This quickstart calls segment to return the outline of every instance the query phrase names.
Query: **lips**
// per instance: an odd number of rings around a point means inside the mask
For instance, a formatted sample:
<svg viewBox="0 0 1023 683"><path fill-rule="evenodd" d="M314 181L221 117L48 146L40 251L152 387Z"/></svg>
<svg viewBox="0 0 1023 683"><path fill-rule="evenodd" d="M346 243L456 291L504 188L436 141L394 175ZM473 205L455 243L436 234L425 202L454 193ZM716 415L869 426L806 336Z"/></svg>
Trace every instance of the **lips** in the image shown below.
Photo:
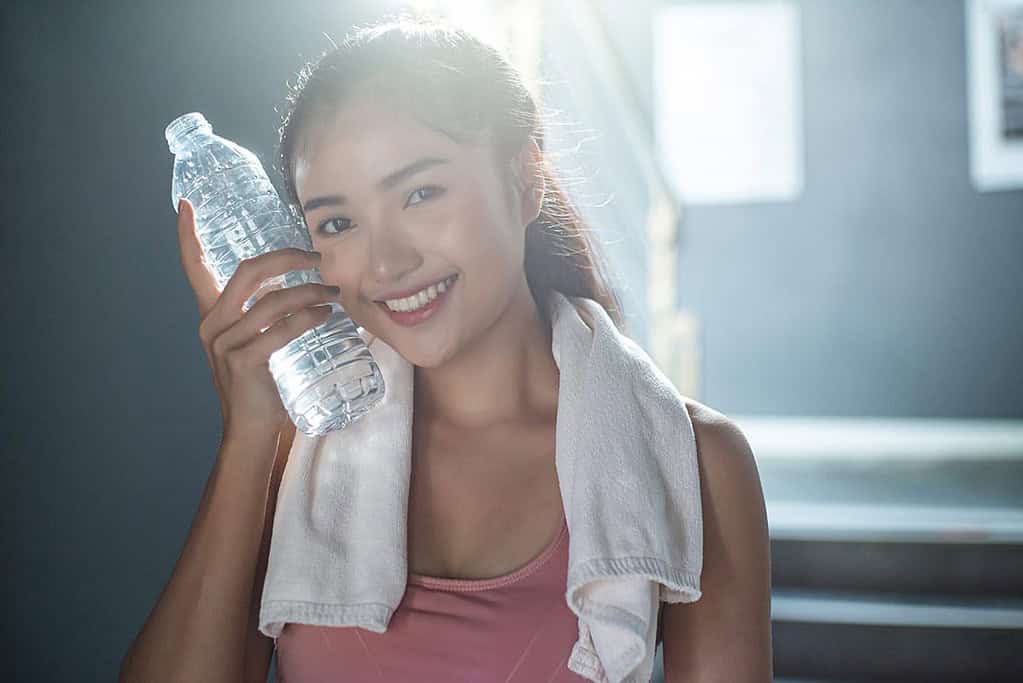
<svg viewBox="0 0 1023 683"><path fill-rule="evenodd" d="M437 280L415 287L396 292L391 292L381 298L374 300L377 303L383 303L387 300L402 299L417 293L433 285L437 285L446 280L455 276L455 274L451 274Z"/></svg>
<svg viewBox="0 0 1023 683"><path fill-rule="evenodd" d="M405 312L393 311L387 307L386 303L376 303L393 322L404 327L411 327L419 324L431 318L446 302L460 279L456 277L451 285L447 287L446 291L440 294L421 308Z"/></svg>

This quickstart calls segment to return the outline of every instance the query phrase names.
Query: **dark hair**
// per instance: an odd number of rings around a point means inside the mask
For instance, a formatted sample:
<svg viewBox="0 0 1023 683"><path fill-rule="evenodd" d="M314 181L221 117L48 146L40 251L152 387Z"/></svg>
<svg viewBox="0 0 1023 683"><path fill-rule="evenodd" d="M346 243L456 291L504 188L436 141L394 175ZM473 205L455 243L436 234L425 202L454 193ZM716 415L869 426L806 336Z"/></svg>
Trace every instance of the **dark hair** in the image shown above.
<svg viewBox="0 0 1023 683"><path fill-rule="evenodd" d="M490 142L499 169L510 168L506 163L532 138L544 150L542 121L537 106L517 70L493 47L467 31L430 16L402 13L371 24L353 27L344 40L301 69L286 98L280 129L279 163L287 197L302 214L294 184L295 153L302 129L324 114L329 114L364 87L457 142ZM596 241L590 241L588 227L553 175L545 157L542 170L547 190L538 216L526 229L524 265L528 284L543 320L550 331L549 298L552 289L567 295L591 298L603 306L620 331L625 331L619 299L604 274Z"/></svg>

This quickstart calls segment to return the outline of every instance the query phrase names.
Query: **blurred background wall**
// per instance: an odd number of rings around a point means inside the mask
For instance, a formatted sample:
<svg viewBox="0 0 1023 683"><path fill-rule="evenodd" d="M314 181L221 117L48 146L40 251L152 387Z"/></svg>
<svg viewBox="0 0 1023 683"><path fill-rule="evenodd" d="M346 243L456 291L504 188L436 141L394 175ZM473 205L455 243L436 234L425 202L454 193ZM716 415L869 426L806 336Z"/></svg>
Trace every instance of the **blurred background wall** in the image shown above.
<svg viewBox="0 0 1023 683"><path fill-rule="evenodd" d="M1019 305L1023 284L1023 190L980 193L971 185L969 171L964 2L937 0L807 1L797 3L802 18L805 170L804 193L797 201L755 205L688 207L681 231L680 303L693 309L704 324L704 400L726 412L783 415L962 417L1023 417L1023 306Z"/></svg>

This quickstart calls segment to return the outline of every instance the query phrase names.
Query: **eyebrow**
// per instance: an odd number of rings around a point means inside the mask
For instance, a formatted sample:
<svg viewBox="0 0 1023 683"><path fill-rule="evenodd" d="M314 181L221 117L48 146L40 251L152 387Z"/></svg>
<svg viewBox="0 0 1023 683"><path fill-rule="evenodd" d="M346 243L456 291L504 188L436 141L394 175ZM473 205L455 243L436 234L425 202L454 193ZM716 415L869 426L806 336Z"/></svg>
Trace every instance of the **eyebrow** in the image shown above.
<svg viewBox="0 0 1023 683"><path fill-rule="evenodd" d="M415 174L435 165L449 163L451 159L439 157L423 157L389 174L377 183L377 187L382 190L388 190ZM337 194L313 198L303 204L303 211L308 212L324 206L339 205L344 205L348 201L344 195Z"/></svg>

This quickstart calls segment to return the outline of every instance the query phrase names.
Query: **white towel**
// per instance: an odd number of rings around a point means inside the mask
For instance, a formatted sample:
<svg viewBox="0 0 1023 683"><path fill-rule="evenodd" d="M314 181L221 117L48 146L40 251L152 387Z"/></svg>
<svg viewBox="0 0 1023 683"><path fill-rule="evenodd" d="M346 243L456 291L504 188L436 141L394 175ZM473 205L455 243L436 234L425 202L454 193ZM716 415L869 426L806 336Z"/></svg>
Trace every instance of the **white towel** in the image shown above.
<svg viewBox="0 0 1023 683"><path fill-rule="evenodd" d="M579 635L568 660L569 669L595 682L647 683L652 675L659 604L699 600L702 563L702 513L695 436L682 396L637 343L620 333L602 306L592 299L552 293L552 352L560 374L556 426L556 467L569 533L569 558L565 600L579 620ZM405 592L407 577L406 523L411 467L413 366L383 341L375 338L369 346L385 380L385 397L373 410L343 429L316 438L297 432L279 490L259 619L259 631L276 640L287 622L332 626L356 626L382 634Z"/></svg>

